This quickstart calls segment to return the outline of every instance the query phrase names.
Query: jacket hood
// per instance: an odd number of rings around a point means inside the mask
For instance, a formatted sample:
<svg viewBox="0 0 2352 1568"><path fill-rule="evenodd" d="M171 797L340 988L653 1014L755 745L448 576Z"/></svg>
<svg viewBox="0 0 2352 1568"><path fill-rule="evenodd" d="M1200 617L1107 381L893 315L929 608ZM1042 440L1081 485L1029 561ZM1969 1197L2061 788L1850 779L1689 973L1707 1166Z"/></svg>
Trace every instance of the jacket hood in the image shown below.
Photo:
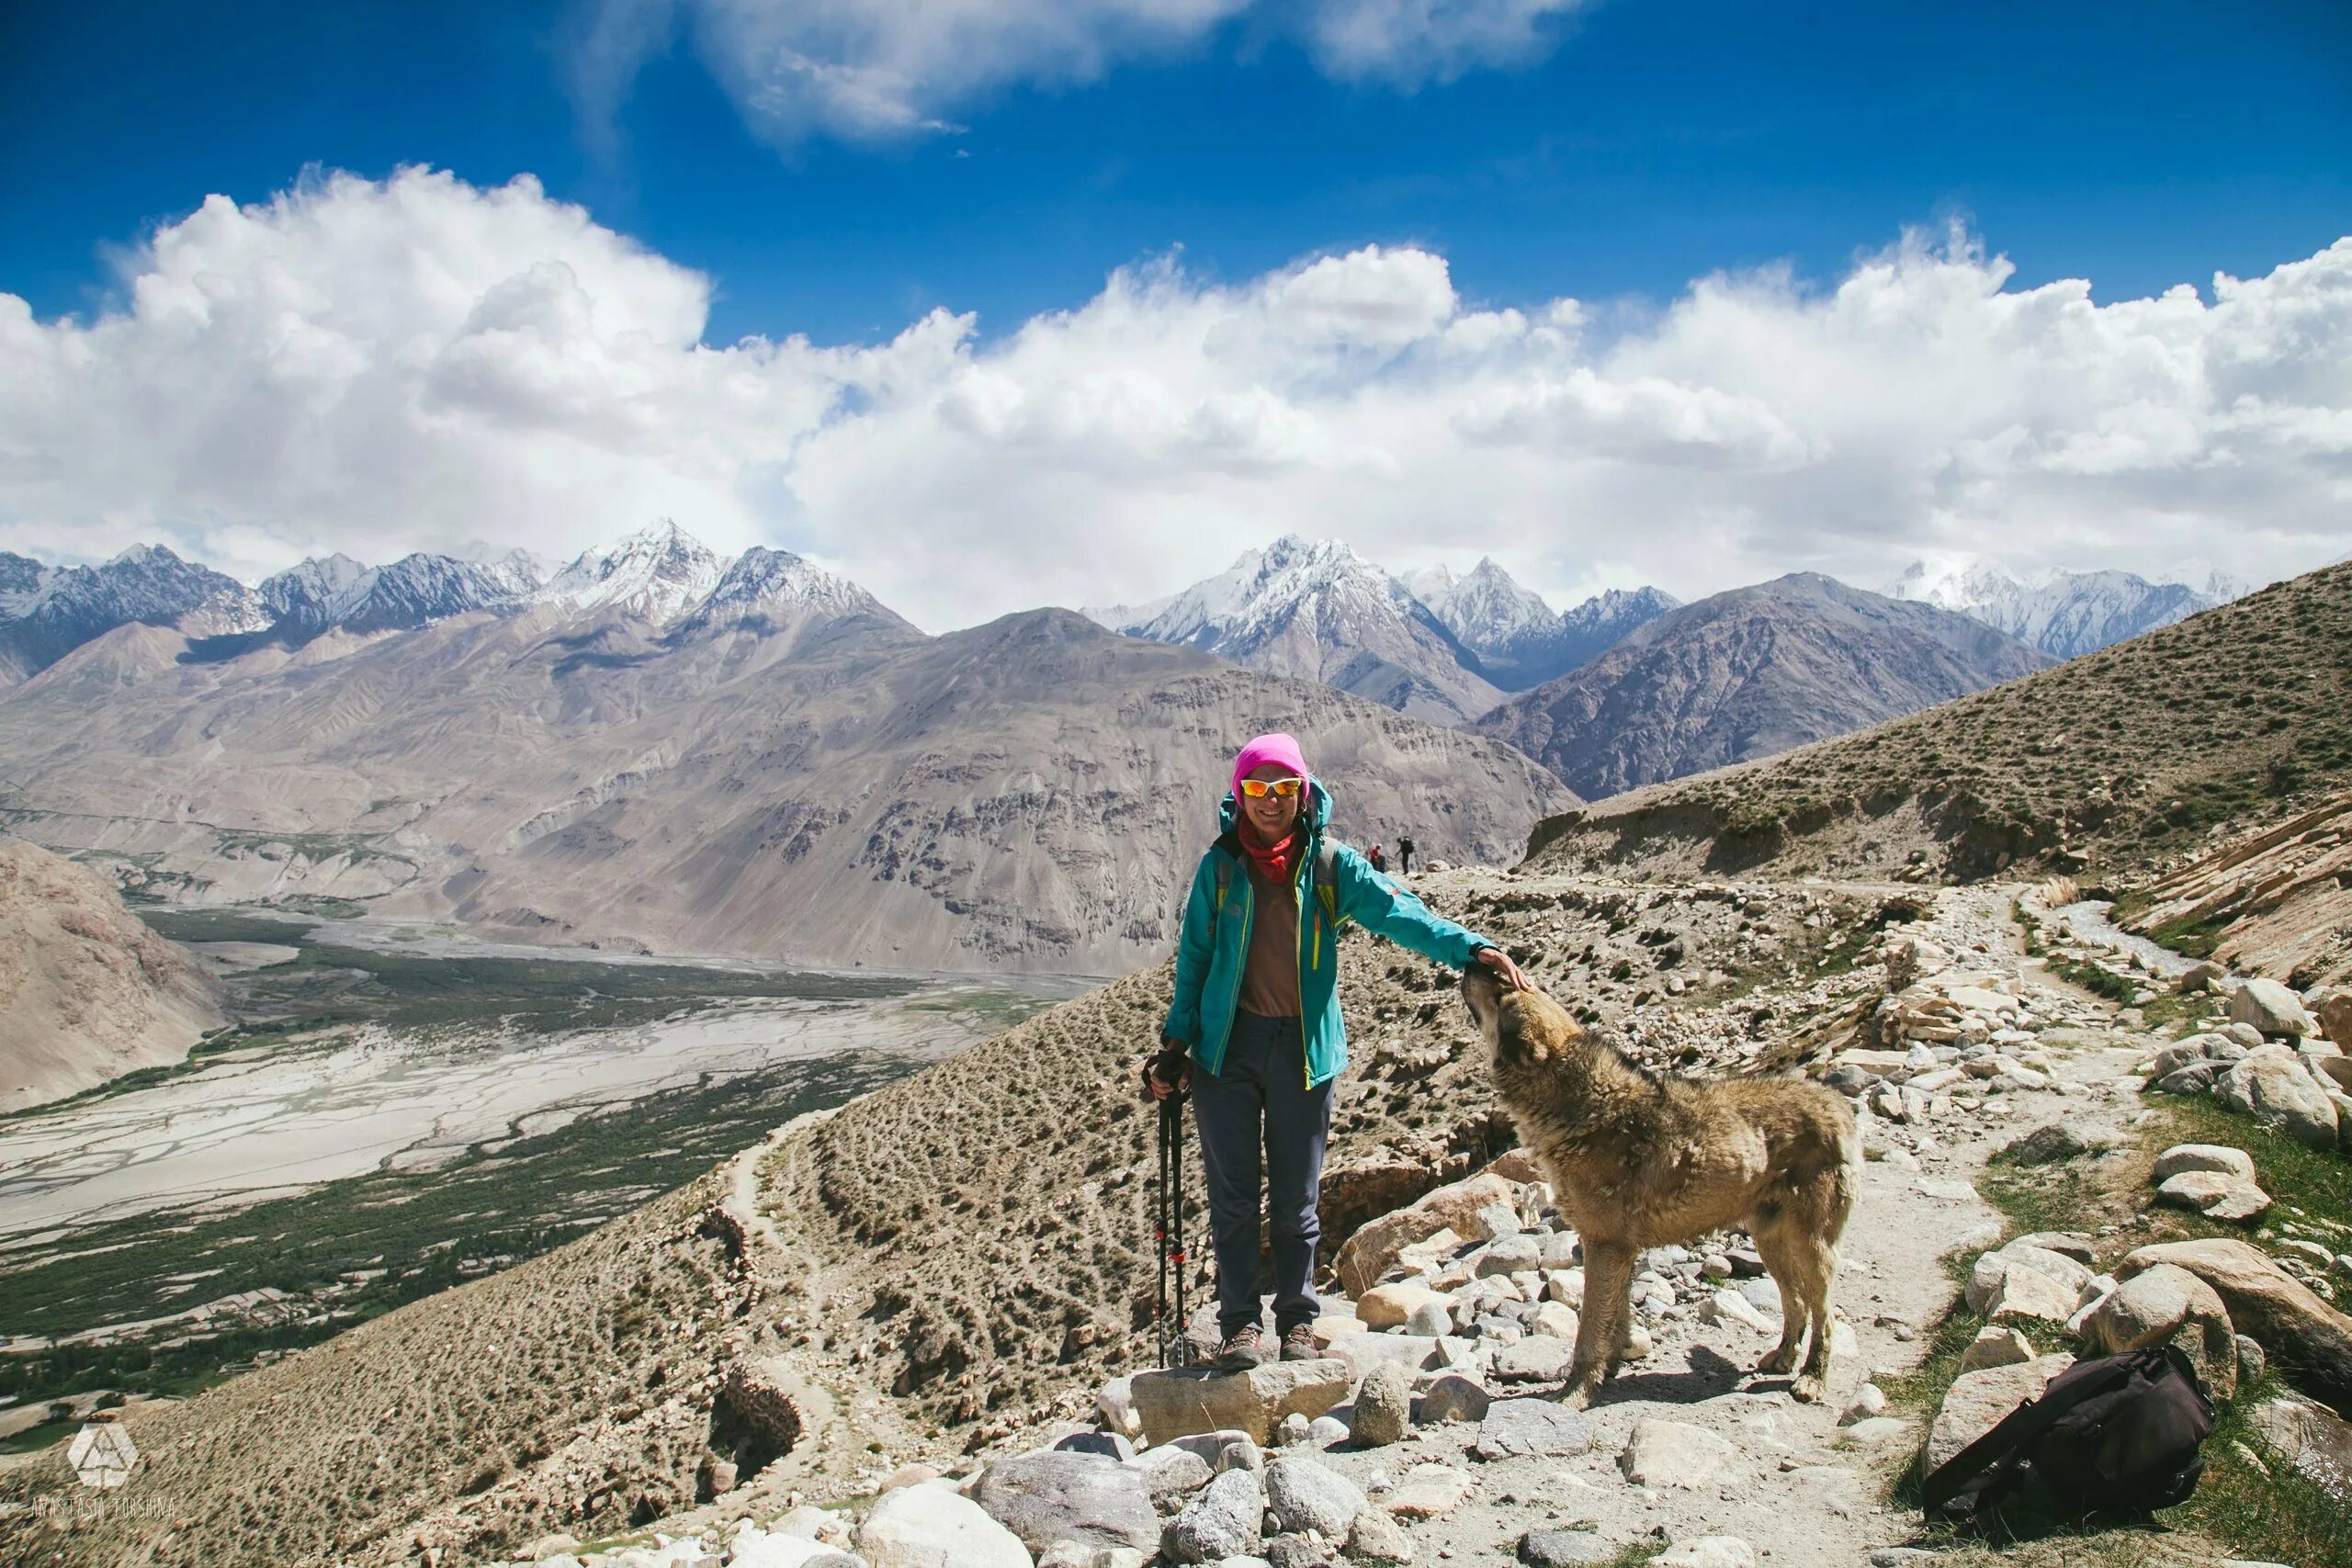
<svg viewBox="0 0 2352 1568"><path fill-rule="evenodd" d="M1330 795L1318 778L1309 773L1305 792L1306 806L1304 815L1311 837L1320 835L1328 823L1331 807ZM1228 791L1220 803L1218 816L1220 834L1239 831L1240 819L1238 804L1234 794Z"/></svg>

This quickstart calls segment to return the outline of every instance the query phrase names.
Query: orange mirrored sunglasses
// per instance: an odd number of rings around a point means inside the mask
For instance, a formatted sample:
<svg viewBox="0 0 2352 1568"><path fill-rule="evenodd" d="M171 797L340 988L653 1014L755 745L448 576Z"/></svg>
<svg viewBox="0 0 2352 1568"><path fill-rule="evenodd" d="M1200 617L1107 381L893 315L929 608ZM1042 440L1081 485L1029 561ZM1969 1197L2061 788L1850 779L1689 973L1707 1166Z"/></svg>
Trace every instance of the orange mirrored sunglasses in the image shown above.
<svg viewBox="0 0 2352 1568"><path fill-rule="evenodd" d="M1304 781L1295 776L1272 780L1243 779L1238 785L1244 796L1252 799L1261 799L1271 793L1278 798L1288 799L1297 795Z"/></svg>

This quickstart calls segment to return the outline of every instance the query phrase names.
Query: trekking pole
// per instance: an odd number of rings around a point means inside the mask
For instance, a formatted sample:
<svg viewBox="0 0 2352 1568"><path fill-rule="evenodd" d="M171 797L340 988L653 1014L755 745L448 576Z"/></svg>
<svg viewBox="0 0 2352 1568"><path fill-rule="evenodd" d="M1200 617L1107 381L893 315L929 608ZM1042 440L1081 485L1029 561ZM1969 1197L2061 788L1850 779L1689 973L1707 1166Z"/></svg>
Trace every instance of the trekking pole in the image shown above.
<svg viewBox="0 0 2352 1568"><path fill-rule="evenodd" d="M1173 1362L1163 1352L1163 1365L1185 1366L1191 1362L1189 1324L1186 1307L1185 1274L1188 1259L1183 1233L1182 1151L1182 1095L1173 1095L1163 1104L1163 1138L1170 1148L1170 1177L1168 1187L1172 1205L1172 1264L1175 1280L1175 1338Z"/></svg>
<svg viewBox="0 0 2352 1568"><path fill-rule="evenodd" d="M1154 1325L1158 1342L1158 1364L1164 1368L1170 1364L1170 1342L1169 1327L1170 1198L1169 1177L1170 1156L1170 1131L1166 1101L1161 1102L1158 1125L1155 1242L1157 1268Z"/></svg>

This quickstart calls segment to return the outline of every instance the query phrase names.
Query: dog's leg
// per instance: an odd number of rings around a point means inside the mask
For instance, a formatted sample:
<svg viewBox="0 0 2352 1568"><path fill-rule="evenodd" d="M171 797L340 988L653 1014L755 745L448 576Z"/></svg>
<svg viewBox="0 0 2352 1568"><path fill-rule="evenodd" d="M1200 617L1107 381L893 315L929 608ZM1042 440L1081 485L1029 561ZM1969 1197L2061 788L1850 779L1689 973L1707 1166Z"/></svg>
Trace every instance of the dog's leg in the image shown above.
<svg viewBox="0 0 2352 1568"><path fill-rule="evenodd" d="M1758 1252L1781 1297L1783 1330L1779 1345L1759 1360L1756 1371L1762 1375L1781 1375L1794 1371L1799 1363L1800 1349L1810 1317L1810 1297L1802 1286L1801 1244L1783 1213L1758 1213L1751 1231Z"/></svg>
<svg viewBox="0 0 2352 1568"><path fill-rule="evenodd" d="M1565 1400L1576 1407L1583 1408L1614 1369L1630 1316L1630 1289L1637 1256L1636 1249L1623 1242L1599 1243L1589 1237L1584 1239L1585 1265L1584 1311L1579 1322L1574 1364Z"/></svg>
<svg viewBox="0 0 2352 1568"><path fill-rule="evenodd" d="M1802 1371L1791 1386L1792 1396L1800 1402L1815 1403L1825 1396L1833 1328L1831 1296L1838 1262L1837 1250L1816 1234L1801 1238L1795 1249L1804 1311L1811 1322L1812 1340Z"/></svg>

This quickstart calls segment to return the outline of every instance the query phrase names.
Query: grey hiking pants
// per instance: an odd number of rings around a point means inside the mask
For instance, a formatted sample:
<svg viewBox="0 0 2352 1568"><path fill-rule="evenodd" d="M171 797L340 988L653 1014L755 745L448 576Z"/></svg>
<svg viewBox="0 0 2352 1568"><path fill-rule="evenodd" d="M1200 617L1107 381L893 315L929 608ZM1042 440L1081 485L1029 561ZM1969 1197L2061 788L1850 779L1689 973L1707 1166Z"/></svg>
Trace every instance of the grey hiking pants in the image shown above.
<svg viewBox="0 0 2352 1568"><path fill-rule="evenodd" d="M1193 1087L1218 1280L1220 1334L1227 1335L1260 1319L1260 1203L1261 1162L1270 1223L1274 1309L1278 1332L1312 1320L1320 1310L1310 1280L1319 1232L1318 1190L1336 1078L1308 1089L1300 1019L1267 1017L1238 1010L1219 1075L1194 1069Z"/></svg>

